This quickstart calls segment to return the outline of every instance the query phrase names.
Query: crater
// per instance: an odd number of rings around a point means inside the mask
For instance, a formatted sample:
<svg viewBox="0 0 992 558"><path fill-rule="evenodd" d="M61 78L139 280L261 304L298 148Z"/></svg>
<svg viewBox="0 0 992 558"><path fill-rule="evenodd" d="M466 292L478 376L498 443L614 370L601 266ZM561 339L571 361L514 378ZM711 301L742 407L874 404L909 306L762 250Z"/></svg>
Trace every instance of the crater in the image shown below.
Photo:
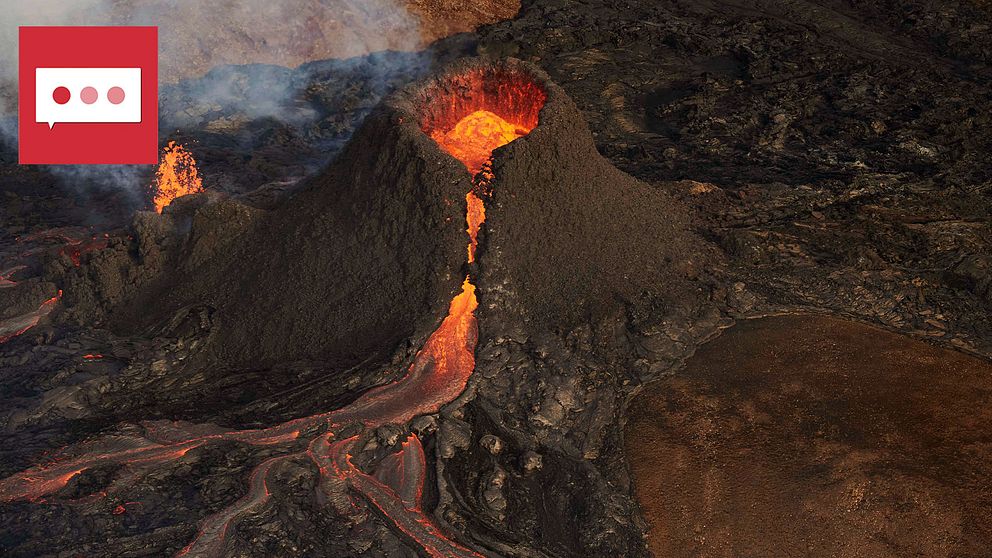
<svg viewBox="0 0 992 558"><path fill-rule="evenodd" d="M421 129L444 150L463 163L473 176L481 171L492 156L493 150L529 133L538 125L540 112L547 97L546 91L527 70L501 65L475 67L460 73L448 75L425 89L422 94L419 118Z"/></svg>

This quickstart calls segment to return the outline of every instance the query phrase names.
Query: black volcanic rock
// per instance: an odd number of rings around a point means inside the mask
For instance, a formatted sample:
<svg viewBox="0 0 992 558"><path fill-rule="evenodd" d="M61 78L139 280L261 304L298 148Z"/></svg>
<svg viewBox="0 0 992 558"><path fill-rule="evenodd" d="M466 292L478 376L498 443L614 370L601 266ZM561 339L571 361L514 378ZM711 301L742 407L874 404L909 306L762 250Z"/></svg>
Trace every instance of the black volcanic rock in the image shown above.
<svg viewBox="0 0 992 558"><path fill-rule="evenodd" d="M621 429L632 393L661 374L676 373L696 347L735 318L803 310L847 316L988 357L992 352L988 286L990 171L988 17L968 0L939 3L911 0L877 2L599 2L525 1L519 18L434 44L428 56L436 62L472 52L516 56L539 65L577 104L600 152L620 169L693 207L693 227L724 250L727 262L697 273L672 267L673 282L632 295L640 281L573 282L581 308L561 310L541 324L530 315L548 296L571 299L536 280L538 274L560 287L572 276L540 265L543 243L586 248L567 239L517 237L500 224L542 206L500 195L527 191L497 175L478 265L480 336L475 373L464 397L443 412L414 420L430 462L424 507L461 541L497 556L640 556L646 553L643 522L629 482L624 448L651 442ZM79 285L67 285L55 274L45 278L66 289L63 305L32 331L0 347L5 435L0 466L8 474L34 463L45 450L145 418L183 418L237 427L261 425L343 405L353 394L388 380L378 356L367 368L290 362L256 368L201 366L194 357L206 341L219 348L220 325L212 306L197 306L193 289L164 306L150 296L147 321L165 325L121 338L84 319L78 328L59 321L78 307L72 291L100 281L122 281L128 289L107 289L107 294L134 292L173 253L149 221L187 233L197 210L192 206L164 220L154 215L134 230L135 240L83 258ZM297 177L303 160L329 160L380 96L422 74L381 72L398 60L390 55L300 68L291 75L304 94L290 99L317 120L285 122L245 112L240 93L226 105L160 128L192 142L211 189L234 194ZM202 515L241 496L248 464L224 447L207 447L155 484L141 482L135 491L145 503L118 517L106 506L0 505L0 552L29 557L59 553L169 555L194 535ZM238 521L230 551L239 555L398 556L412 553L374 513L358 526L311 502L313 474L303 463L273 484L274 496L263 512ZM0 231L7 237L81 221L88 215L125 213L114 199L90 201L67 188L45 188L52 176L7 165L1 169ZM198 226L187 250L223 261L249 235L257 239L270 211ZM438 320L444 299L424 295L425 313L403 319ZM183 113L199 90L182 87L169 106ZM461 190L452 202L452 237L462 228ZM439 168L456 163L432 147L422 152ZM417 340L396 345L394 375ZM501 150L497 166L513 164L505 155L532 140L529 136ZM149 268L128 276L105 266L135 269L131 259ZM461 278L462 234L451 280ZM202 210L201 221L213 212L239 214L234 206ZM81 354L95 351L108 358L81 363ZM290 301L291 296L266 286L267 295ZM414 338L431 329L407 323ZM224 322L242 317L228 308ZM89 308L110 304L95 296Z"/></svg>

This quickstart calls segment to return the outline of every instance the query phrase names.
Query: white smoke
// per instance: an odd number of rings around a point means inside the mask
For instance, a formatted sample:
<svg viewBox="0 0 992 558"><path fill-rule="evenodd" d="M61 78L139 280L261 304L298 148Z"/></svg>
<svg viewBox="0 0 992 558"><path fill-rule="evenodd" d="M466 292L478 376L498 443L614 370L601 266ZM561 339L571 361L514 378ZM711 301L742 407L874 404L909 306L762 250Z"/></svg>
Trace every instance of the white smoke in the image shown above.
<svg viewBox="0 0 992 558"><path fill-rule="evenodd" d="M292 66L315 59L352 57L385 50L415 50L422 46L418 18L407 11L401 0L218 0L207 2L184 0L5 0L2 5L3 17L0 23L0 81L16 80L18 27L30 25L150 25L159 27L160 49L160 76L165 83L202 75L214 66L225 64L265 63Z"/></svg>
<svg viewBox="0 0 992 558"><path fill-rule="evenodd" d="M331 58L347 58L385 50L411 51L423 47L418 18L408 12L402 0L4 0L0 6L4 14L0 22L0 143L16 146L18 27L33 25L150 25L159 27L159 83L166 84L205 75L214 67L227 64L272 64L291 67L310 61ZM205 100L237 104L244 97L246 84L256 76L256 69L248 67L238 72L220 72L201 82L200 87ZM253 91L253 99L246 103L246 113L253 118L268 116L281 119L288 116L283 102L293 94L296 85L263 78L267 91ZM53 167L53 171L69 179L84 178L133 183L142 172L140 168L74 167Z"/></svg>
<svg viewBox="0 0 992 558"><path fill-rule="evenodd" d="M5 2L0 7L3 11L3 16L0 20L0 142L5 142L12 146L16 145L17 124L16 120L17 106L18 36L20 26L37 25L62 25L74 20L73 25L93 24L106 16L106 10L111 3L106 0L13 0Z"/></svg>
<svg viewBox="0 0 992 558"><path fill-rule="evenodd" d="M0 80L8 82L16 82L18 63L18 30L20 26L59 25L96 25L108 20L109 12L113 2L106 0L7 0L0 7L3 11L3 16L0 20Z"/></svg>

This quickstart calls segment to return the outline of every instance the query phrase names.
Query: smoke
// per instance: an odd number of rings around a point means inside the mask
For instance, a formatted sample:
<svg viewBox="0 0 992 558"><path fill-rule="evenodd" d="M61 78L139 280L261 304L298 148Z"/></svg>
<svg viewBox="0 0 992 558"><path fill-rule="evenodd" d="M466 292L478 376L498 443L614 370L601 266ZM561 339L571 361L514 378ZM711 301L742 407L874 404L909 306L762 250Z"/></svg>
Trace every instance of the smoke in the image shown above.
<svg viewBox="0 0 992 558"><path fill-rule="evenodd" d="M407 11L401 0L219 0L211 2L191 2L187 0L129 0L115 2L115 24L158 25L161 45L160 70L162 83L200 76L218 65L258 63L294 67L308 61L327 58L347 58L385 50L415 50L421 46L419 20Z"/></svg>
<svg viewBox="0 0 992 558"><path fill-rule="evenodd" d="M4 3L2 7L4 14L0 21L0 145L6 150L15 151L17 142L17 96L18 44L18 27L26 25L60 25L70 21L74 25L94 24L99 20L107 17L106 12L111 3L106 0L14 0Z"/></svg>
<svg viewBox="0 0 992 558"><path fill-rule="evenodd" d="M302 86L287 77L292 73L269 65L292 67L314 60L356 57L385 50L413 51L423 47L418 18L408 12L402 0L218 0L204 3L185 0L8 0L3 3L4 16L0 22L0 142L12 150L16 144L16 103L18 26L30 25L151 25L159 27L159 71L163 94L171 105L163 116L163 129L199 123L194 119L168 118L190 114L204 106L234 110L247 119L269 117L297 124L314 115L291 105ZM142 190L141 177L150 173L138 167L95 167L59 166L50 170L70 182L104 181ZM372 74L395 74L396 67L372 68ZM252 64L232 70L210 70L226 64ZM191 111L174 105L178 101L197 105ZM174 85L179 82L192 79L188 88ZM398 59L381 57L391 65Z"/></svg>
<svg viewBox="0 0 992 558"><path fill-rule="evenodd" d="M11 0L3 3L3 17L0 21L0 80L7 82L17 82L18 27L30 25L94 25L107 21L113 2L106 0Z"/></svg>
<svg viewBox="0 0 992 558"><path fill-rule="evenodd" d="M215 66L226 64L266 63L293 67L308 61L326 58L347 58L385 50L411 51L423 46L418 17L408 12L402 0L220 0L209 2L195 2L187 0L7 0L3 6L4 16L0 24L0 81L16 80L18 27L28 25L150 25L159 27L160 47L160 77L163 84L202 75Z"/></svg>

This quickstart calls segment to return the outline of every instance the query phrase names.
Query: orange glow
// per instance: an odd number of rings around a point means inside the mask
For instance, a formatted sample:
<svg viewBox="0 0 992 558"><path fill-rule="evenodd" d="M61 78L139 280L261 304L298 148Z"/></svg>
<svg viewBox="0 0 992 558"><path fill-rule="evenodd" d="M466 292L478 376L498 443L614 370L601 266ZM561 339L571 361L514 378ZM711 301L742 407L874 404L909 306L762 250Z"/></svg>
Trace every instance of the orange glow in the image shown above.
<svg viewBox="0 0 992 558"><path fill-rule="evenodd" d="M464 164L473 177L483 169L495 149L531 132L538 124L539 114L547 98L547 92L526 72L512 67L491 67L474 69L458 75L447 76L444 81L426 90L419 116L420 128L447 152Z"/></svg>
<svg viewBox="0 0 992 558"><path fill-rule="evenodd" d="M154 199L155 210L159 213L176 198L186 195L203 192L202 179L199 175L195 160L190 152L186 151L182 145L171 142L163 149L162 158L156 173L156 181Z"/></svg>
<svg viewBox="0 0 992 558"><path fill-rule="evenodd" d="M529 130L521 126L512 124L494 113L484 110L477 110L461 119L452 129L445 132L438 130L432 131L432 138L449 153L464 164L473 176L480 172L485 164L490 158L493 150L527 134Z"/></svg>
<svg viewBox="0 0 992 558"><path fill-rule="evenodd" d="M474 352L477 334L477 325L474 313L478 305L474 286L467 276L462 285L462 292L451 301L448 316L443 320L441 325L429 338L426 345L418 357L426 357L432 360L436 367L431 379L441 389L450 382L457 380L460 388L458 394L462 391L466 382L474 369Z"/></svg>
<svg viewBox="0 0 992 558"><path fill-rule="evenodd" d="M369 427L376 427L389 423L403 424L417 415L435 413L444 405L455 399L463 392L474 369L474 353L478 336L477 322L474 312L478 305L474 286L467 277L462 283L462 292L452 299L448 314L416 355L406 375L395 382L370 389L351 404L331 414L331 420L337 424L360 422Z"/></svg>
<svg viewBox="0 0 992 558"><path fill-rule="evenodd" d="M482 224L485 220L485 208L482 199L477 196L474 193L470 192L466 195L467 209L466 221L468 226L467 231L470 237L470 242L468 246L468 262L472 264L475 260L475 254L478 244L478 233Z"/></svg>
<svg viewBox="0 0 992 558"><path fill-rule="evenodd" d="M11 267L0 272L0 288L6 288L15 286L18 283L9 279L9 278L18 271L26 268L28 266L22 265L16 265L18 266Z"/></svg>
<svg viewBox="0 0 992 558"><path fill-rule="evenodd" d="M467 213L466 220L470 243L468 247L468 263L475 263L478 244L478 233L485 218L485 207L481 196L488 195L487 186L493 176L490 166L494 150L530 133L538 125L539 115L548 94L533 78L524 72L513 68L492 67L471 70L459 75L447 77L444 84L433 86L424 93L425 102L419 115L421 129L444 150L465 165L475 184L475 189L466 194Z"/></svg>
<svg viewBox="0 0 992 558"><path fill-rule="evenodd" d="M60 289L56 296L44 301L37 310L30 312L26 314L2 320L0 320L0 344L24 333L36 325L44 317L53 311L59 299L63 295Z"/></svg>

